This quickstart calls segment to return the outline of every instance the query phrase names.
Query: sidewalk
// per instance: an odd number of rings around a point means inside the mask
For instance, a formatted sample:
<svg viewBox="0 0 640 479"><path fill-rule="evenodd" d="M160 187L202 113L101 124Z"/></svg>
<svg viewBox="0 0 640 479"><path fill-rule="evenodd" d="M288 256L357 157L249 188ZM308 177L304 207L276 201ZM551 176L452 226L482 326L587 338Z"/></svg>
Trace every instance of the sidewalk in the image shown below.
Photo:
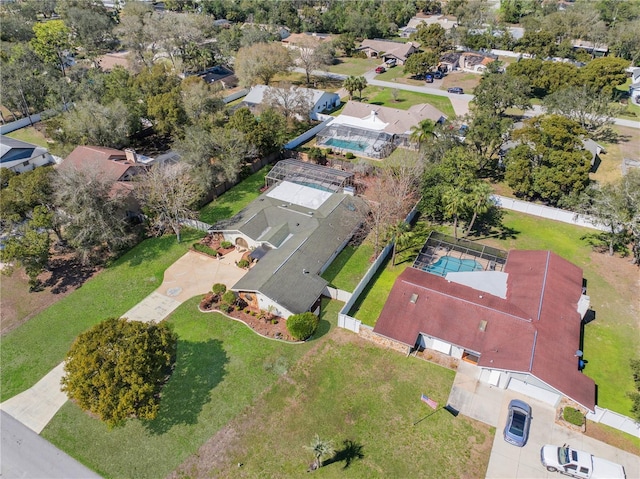
<svg viewBox="0 0 640 479"><path fill-rule="evenodd" d="M190 250L165 271L163 283L157 289L122 316L131 320L146 322L154 321L158 322L166 318L183 302L193 297L210 291L214 283L224 283L230 288L247 272L234 264L241 258L242 253L235 251L226 255L220 260ZM62 362L31 388L1 403L0 409L39 434L50 421L67 400L66 394L60 391L60 382L64 374Z"/></svg>

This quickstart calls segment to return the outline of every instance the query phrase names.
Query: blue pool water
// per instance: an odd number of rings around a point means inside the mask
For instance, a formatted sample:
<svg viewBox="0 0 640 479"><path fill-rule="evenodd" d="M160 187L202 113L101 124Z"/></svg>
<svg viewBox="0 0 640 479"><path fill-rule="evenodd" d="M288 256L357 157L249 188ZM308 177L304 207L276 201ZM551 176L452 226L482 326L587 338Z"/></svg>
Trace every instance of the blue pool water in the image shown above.
<svg viewBox="0 0 640 479"><path fill-rule="evenodd" d="M443 256L434 263L426 267L424 270L437 275L444 276L450 272L463 272L482 271L483 269L482 265L472 259L460 259L449 256Z"/></svg>
<svg viewBox="0 0 640 479"><path fill-rule="evenodd" d="M368 146L366 144L353 141L333 138L330 138L323 144L329 146L334 146L338 148L342 148L351 150L364 152Z"/></svg>

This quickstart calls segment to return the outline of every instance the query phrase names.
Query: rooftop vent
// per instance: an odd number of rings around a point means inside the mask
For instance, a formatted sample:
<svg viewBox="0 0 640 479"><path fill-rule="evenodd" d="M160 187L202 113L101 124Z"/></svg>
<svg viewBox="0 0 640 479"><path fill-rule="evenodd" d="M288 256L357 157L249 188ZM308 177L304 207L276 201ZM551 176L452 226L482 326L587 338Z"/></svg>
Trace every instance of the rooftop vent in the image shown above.
<svg viewBox="0 0 640 479"><path fill-rule="evenodd" d="M487 321L485 320L481 320L479 326L479 331L484 332L485 332L487 325Z"/></svg>
<svg viewBox="0 0 640 479"><path fill-rule="evenodd" d="M415 304L416 304L418 298L418 294L414 293L411 297L410 299L410 303Z"/></svg>

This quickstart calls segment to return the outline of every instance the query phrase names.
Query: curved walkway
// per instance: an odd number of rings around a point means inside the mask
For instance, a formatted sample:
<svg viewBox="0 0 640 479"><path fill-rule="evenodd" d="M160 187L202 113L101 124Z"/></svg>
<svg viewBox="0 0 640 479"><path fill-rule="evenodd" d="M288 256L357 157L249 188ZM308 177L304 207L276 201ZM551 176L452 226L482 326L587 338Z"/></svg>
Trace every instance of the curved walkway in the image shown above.
<svg viewBox="0 0 640 479"><path fill-rule="evenodd" d="M165 271L163 283L152 293L122 316L131 320L147 322L163 320L181 304L192 297L208 292L213 284L219 282L231 287L247 272L236 266L235 262L241 259L242 254L236 251L229 253L220 260L190 250ZM60 381L64 374L62 362L31 388L1 403L0 409L8 414L35 432L39 434L67 400L66 394L60 391Z"/></svg>

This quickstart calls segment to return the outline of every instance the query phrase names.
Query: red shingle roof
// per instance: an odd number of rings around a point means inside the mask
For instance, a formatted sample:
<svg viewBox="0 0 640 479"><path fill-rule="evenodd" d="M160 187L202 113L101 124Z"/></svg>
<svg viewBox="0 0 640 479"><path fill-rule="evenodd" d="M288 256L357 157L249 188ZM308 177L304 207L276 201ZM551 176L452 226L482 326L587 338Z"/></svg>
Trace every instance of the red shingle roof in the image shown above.
<svg viewBox="0 0 640 479"><path fill-rule="evenodd" d="M59 168L71 168L79 170L93 170L99 172L108 179L114 181L120 180L133 165L121 162L115 160L125 159L125 153L119 150L93 146L78 146L72 152L61 164Z"/></svg>
<svg viewBox="0 0 640 479"><path fill-rule="evenodd" d="M506 300L450 281L442 277L412 268L405 270L396 281L374 329L375 332L402 342L410 346L414 346L420 332L480 354L479 366L530 373L592 411L595 405L595 385L593 380L578 371L575 351L579 348L581 319L576 307L582 293L582 269L548 251L514 251L510 251L504 270L508 275ZM480 330L480 321L486 321L485 331ZM410 300L415 293L418 297L414 305Z"/></svg>

